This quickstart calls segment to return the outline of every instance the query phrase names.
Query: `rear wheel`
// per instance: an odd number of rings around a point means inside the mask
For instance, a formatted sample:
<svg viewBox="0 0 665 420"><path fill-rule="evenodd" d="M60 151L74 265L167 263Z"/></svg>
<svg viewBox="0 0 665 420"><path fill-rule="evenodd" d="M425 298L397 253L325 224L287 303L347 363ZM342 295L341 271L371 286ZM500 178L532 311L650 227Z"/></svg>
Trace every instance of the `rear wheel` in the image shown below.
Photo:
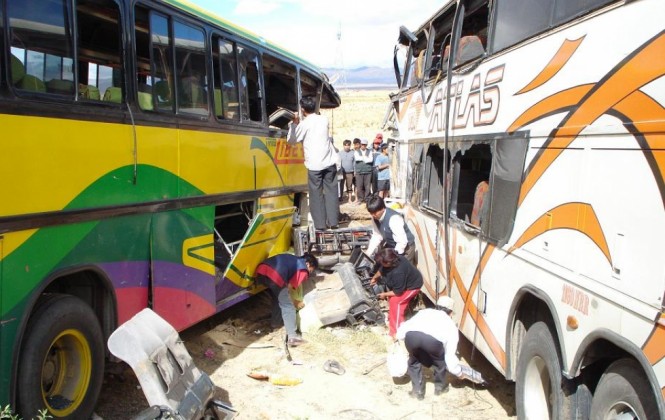
<svg viewBox="0 0 665 420"><path fill-rule="evenodd" d="M18 394L18 411L25 419L34 416L45 407L53 418L89 418L94 409L103 379L104 364L104 344L99 323L91 308L80 299L69 295L50 295L40 303L28 324L22 346L17 382Z"/></svg>
<svg viewBox="0 0 665 420"><path fill-rule="evenodd" d="M638 419L654 419L659 417L658 410L651 387L640 365L633 359L620 359L609 366L602 376L598 384L592 401L590 418L594 420L617 419L627 420Z"/></svg>
<svg viewBox="0 0 665 420"><path fill-rule="evenodd" d="M516 391L516 405L518 419L560 419L565 411L566 398L562 390L562 379L561 368L555 342L548 326L543 322L536 322L526 333L517 366Z"/></svg>

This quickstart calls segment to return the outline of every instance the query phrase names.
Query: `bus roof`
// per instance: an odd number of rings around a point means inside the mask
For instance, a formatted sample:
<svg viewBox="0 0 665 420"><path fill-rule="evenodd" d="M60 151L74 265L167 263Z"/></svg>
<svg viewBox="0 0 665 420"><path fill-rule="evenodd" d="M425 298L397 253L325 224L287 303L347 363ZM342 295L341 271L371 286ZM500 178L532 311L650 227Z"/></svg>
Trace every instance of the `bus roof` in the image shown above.
<svg viewBox="0 0 665 420"><path fill-rule="evenodd" d="M323 75L323 71L319 67L276 44L246 29L220 17L211 12L196 5L186 0L163 0L164 2L191 14L219 27L226 29L234 34L237 34L265 48L279 53L316 72L320 75Z"/></svg>

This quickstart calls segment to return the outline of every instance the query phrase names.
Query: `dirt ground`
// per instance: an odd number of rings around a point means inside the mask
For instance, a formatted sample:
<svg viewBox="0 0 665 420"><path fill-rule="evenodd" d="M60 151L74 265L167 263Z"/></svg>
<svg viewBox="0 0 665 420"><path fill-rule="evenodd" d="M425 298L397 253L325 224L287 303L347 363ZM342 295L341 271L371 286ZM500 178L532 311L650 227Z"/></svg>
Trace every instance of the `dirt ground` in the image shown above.
<svg viewBox="0 0 665 420"><path fill-rule="evenodd" d="M345 322L325 327L313 333L303 335L308 343L289 350L294 361L288 363L283 345L284 329L271 330L269 320L270 298L263 292L210 319L200 323L180 334L196 365L210 376L217 388L217 398L232 405L237 412L237 419L475 419L499 419L515 417L514 398L514 384L506 380L461 336L458 352L461 360L482 373L489 385L483 389L450 376L451 383L450 392L434 397L431 370L425 369L427 383L425 400L419 401L408 396L411 386L408 378L394 379L389 375L385 362L389 342L386 335L387 327L363 325L352 327ZM147 407L147 403L132 371L126 364L108 366L96 413L96 419L128 419ZM323 367L326 360L335 360L345 368L343 375L326 372ZM364 208L346 205L341 209L355 219L362 219ZM257 380L247 375L253 372L266 373L272 380ZM272 384L278 378L300 383L288 386Z"/></svg>

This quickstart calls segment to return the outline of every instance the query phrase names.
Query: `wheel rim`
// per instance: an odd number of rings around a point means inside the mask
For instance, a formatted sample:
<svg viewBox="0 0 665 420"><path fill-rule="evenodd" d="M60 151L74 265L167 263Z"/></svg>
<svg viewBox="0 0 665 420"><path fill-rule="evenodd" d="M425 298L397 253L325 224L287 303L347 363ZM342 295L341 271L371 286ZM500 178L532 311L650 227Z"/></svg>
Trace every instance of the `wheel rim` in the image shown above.
<svg viewBox="0 0 665 420"><path fill-rule="evenodd" d="M607 414L605 417L606 419L619 420L635 420L639 418L632 406L624 402L617 402L609 409Z"/></svg>
<svg viewBox="0 0 665 420"><path fill-rule="evenodd" d="M551 409L551 403L550 399L551 391L551 383L550 376L545 361L539 357L535 357L528 362L524 382L525 410L526 418L533 419L540 419L549 418Z"/></svg>
<svg viewBox="0 0 665 420"><path fill-rule="evenodd" d="M84 335L80 331L69 329L60 333L53 341L45 357L42 367L42 375L41 386L44 403L50 413L58 417L65 417L74 412L81 404L86 394L90 382L92 365L92 356L90 346Z"/></svg>

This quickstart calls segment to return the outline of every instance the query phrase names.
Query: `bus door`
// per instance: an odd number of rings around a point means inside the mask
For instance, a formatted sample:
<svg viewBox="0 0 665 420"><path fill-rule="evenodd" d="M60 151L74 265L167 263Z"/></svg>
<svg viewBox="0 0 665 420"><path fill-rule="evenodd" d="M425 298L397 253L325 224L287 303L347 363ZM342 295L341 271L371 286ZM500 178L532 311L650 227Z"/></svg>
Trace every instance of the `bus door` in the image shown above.
<svg viewBox="0 0 665 420"><path fill-rule="evenodd" d="M229 222L222 218L218 218L215 229L216 233L215 255L218 267L223 264L218 264L227 255L232 255L221 276L216 279L216 303L219 309L230 305L240 296L246 294L246 289L254 286L253 277L257 266L265 259L273 255L287 251L288 238L290 238L293 215L296 210L295 206L273 210L262 211L249 223L249 227L240 241L225 240L224 236L228 237L230 229Z"/></svg>

